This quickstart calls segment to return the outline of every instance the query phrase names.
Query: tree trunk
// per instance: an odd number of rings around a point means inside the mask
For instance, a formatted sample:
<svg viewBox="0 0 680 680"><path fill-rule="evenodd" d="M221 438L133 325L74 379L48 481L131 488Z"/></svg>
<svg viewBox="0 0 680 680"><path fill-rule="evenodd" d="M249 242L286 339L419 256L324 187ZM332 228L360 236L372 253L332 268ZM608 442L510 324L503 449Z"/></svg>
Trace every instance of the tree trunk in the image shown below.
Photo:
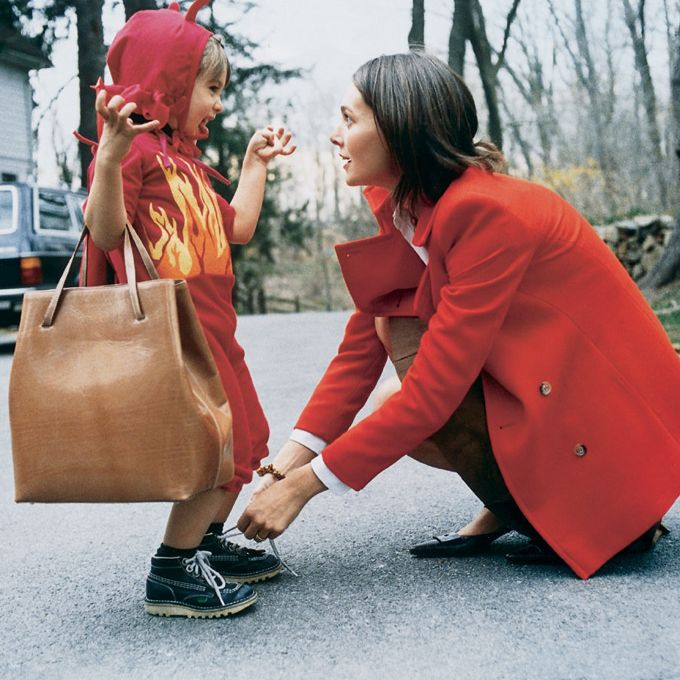
<svg viewBox="0 0 680 680"><path fill-rule="evenodd" d="M408 35L408 43L410 51L422 51L425 47L425 40L424 33L425 19L424 0L413 0L412 9L412 23L410 31Z"/></svg>
<svg viewBox="0 0 680 680"><path fill-rule="evenodd" d="M470 34L470 23L469 0L454 0L454 10L449 40L448 65L463 78L466 47L466 43Z"/></svg>
<svg viewBox="0 0 680 680"><path fill-rule="evenodd" d="M126 21L136 12L142 10L151 10L159 8L155 0L123 0L123 4L125 8L125 15Z"/></svg>
<svg viewBox="0 0 680 680"><path fill-rule="evenodd" d="M106 48L104 44L102 18L103 0L75 0L74 4L77 20L78 65L80 106L80 120L79 131L85 138L97 140L97 131L95 107L95 91L91 88L104 73ZM81 187L86 188L88 183L87 170L91 160L91 148L87 145L79 142L79 154L81 170Z"/></svg>
<svg viewBox="0 0 680 680"><path fill-rule="evenodd" d="M503 144L503 138L497 91L497 70L492 62L492 50L486 33L483 12L479 0L470 0L470 22L471 29L469 38L479 70L488 111L488 133L494 144L500 149Z"/></svg>
<svg viewBox="0 0 680 680"><path fill-rule="evenodd" d="M661 207L664 210L667 206L667 195L666 182L663 170L664 162L661 146L661 136L657 120L656 97L649 66L645 41L645 20L644 16L645 0L639 0L637 16L634 12L629 0L623 0L625 21L631 37L635 56L635 66L640 78L643 96L643 102L647 120L648 131L654 163Z"/></svg>
<svg viewBox="0 0 680 680"><path fill-rule="evenodd" d="M657 264L639 282L639 286L644 289L657 288L680 278L680 210L678 210L674 227L670 240ZM672 64L671 91L671 103L672 117L676 147L676 154L680 159L680 29L677 29L675 36ZM678 172L678 183L680 183L680 172ZM677 194L675 198L677 206L678 200ZM676 168L680 167L676 163Z"/></svg>

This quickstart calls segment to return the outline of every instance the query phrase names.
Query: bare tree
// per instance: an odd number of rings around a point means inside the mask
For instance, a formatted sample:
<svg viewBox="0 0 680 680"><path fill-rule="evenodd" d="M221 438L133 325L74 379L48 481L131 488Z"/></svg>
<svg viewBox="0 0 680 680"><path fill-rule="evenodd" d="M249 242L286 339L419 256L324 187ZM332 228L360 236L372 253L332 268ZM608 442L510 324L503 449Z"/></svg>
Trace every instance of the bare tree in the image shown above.
<svg viewBox="0 0 680 680"><path fill-rule="evenodd" d="M413 0L412 11L412 23L408 38L409 50L414 51L424 50L425 44L424 30L425 22L424 0Z"/></svg>
<svg viewBox="0 0 680 680"><path fill-rule="evenodd" d="M557 12L553 0L549 0L549 9L566 51L571 59L577 83L586 94L588 102L588 116L593 125L592 148L601 170L610 214L616 214L616 190L613 178L613 165L608 143L608 125L611 121L614 104L610 97L602 95L598 73L591 51L592 42L587 29L581 0L574 0L575 19L573 25L573 36L568 36L563 25L563 20Z"/></svg>
<svg viewBox="0 0 680 680"><path fill-rule="evenodd" d="M462 77L464 74L464 69L467 37L471 31L469 24L470 19L469 4L469 0L454 0L454 9L448 48L448 62L450 67Z"/></svg>
<svg viewBox="0 0 680 680"><path fill-rule="evenodd" d="M125 16L126 22L135 12L142 10L151 10L159 8L155 0L123 0L123 4L125 9Z"/></svg>
<svg viewBox="0 0 680 680"><path fill-rule="evenodd" d="M536 44L528 36L523 23L518 21L518 30L513 37L515 42L524 58L524 65L522 69L512 66L506 58L503 69L508 73L519 93L534 115L538 140L540 147L540 157L544 169L548 168L553 160L553 148L556 142L560 142L560 133L558 120L555 109L553 84L550 78L545 76L545 69ZM555 47L552 51L552 66L555 65L556 58ZM527 163L530 175L533 174L533 163ZM506 112L506 118L511 119L510 115Z"/></svg>
<svg viewBox="0 0 680 680"><path fill-rule="evenodd" d="M498 94L498 73L504 64L510 29L516 17L520 0L514 0L506 18L506 22L501 49L496 53L492 47L487 35L483 11L479 0L455 0L452 27L449 43L449 62L456 71L461 72L465 51L465 40L470 42L479 71L488 112L488 132L493 142L501 149L503 144L503 137ZM454 50L451 54L452 45Z"/></svg>
<svg viewBox="0 0 680 680"><path fill-rule="evenodd" d="M657 117L656 95L649 67L645 37L646 26L645 17L645 0L639 0L635 11L631 5L630 0L623 0L624 18L631 37L635 58L635 65L640 79L642 90L642 101L646 115L648 131L656 176L661 206L665 207L667 203L667 190L664 169L665 164L662 149L661 137Z"/></svg>
<svg viewBox="0 0 680 680"><path fill-rule="evenodd" d="M89 139L97 139L97 132L95 108L95 93L91 86L103 75L105 63L105 48L103 34L102 16L103 0L74 0L73 5L76 11L77 25L80 122L79 128L80 134ZM79 142L79 154L81 170L81 186L87 187L87 171L91 158L91 149L86 145Z"/></svg>
<svg viewBox="0 0 680 680"><path fill-rule="evenodd" d="M657 263L639 282L640 287L644 289L656 288L669 283L680 277L680 210L678 210L674 227L669 241L661 257ZM675 153L680 159L680 27L674 34L674 46L672 63L671 94L672 125L674 130L674 137L676 146ZM680 173L676 170L678 178L680 182ZM678 198L676 194L675 201L678 206Z"/></svg>

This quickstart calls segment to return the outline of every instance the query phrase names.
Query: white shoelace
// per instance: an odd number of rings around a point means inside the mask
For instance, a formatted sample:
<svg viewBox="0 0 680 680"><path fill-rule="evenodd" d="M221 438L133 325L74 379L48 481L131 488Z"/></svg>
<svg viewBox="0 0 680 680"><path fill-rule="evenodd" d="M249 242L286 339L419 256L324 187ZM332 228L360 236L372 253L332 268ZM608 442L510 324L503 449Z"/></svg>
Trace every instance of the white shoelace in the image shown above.
<svg viewBox="0 0 680 680"><path fill-rule="evenodd" d="M209 557L212 554L208 551L197 551L193 557L184 559L184 565L187 572L194 576L201 577L209 583L217 595L222 606L225 606L220 590L225 589L226 583L221 575L210 566Z"/></svg>
<svg viewBox="0 0 680 680"><path fill-rule="evenodd" d="M268 539L272 551L276 557L281 563L286 570L290 572L293 576L298 577L298 575L284 560L281 556L279 551L273 539ZM219 537L219 539L227 539L235 536L242 535L242 532L235 526L228 529L222 534Z"/></svg>

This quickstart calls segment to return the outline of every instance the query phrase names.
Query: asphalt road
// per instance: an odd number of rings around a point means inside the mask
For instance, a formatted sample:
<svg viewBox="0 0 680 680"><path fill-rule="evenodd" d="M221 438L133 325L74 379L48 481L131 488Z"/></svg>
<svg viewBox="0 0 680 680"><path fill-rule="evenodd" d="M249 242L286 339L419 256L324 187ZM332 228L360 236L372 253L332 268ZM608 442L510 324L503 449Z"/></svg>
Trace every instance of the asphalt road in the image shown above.
<svg viewBox="0 0 680 680"><path fill-rule="evenodd" d="M671 532L653 553L617 559L588 581L577 580L565 567L512 566L504 560L505 551L523 540L515 535L505 536L487 556L455 560L415 560L407 554L410 543L464 523L479 506L457 477L404 460L383 474L360 494L316 496L278 545L299 576L284 575L258 587L259 603L238 617L203 621L149 617L142 609L144 581L150 555L161 539L167 505L20 505L14 504L6 394L12 355L5 349L0 356L0 550L0 678L220 678L277 679L389 678L663 680L680 677L680 503L665 518ZM314 314L242 318L239 333L272 427L272 449L280 445L338 343L347 314Z"/></svg>

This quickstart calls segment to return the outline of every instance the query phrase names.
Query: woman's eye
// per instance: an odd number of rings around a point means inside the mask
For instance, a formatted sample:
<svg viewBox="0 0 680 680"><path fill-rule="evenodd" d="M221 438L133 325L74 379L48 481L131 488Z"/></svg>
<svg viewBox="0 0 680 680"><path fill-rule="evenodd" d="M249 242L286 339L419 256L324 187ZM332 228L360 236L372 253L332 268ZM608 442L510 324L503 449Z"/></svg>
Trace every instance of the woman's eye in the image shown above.
<svg viewBox="0 0 680 680"><path fill-rule="evenodd" d="M345 124L349 126L352 122L353 124L353 120L350 115L345 114L343 117Z"/></svg>

